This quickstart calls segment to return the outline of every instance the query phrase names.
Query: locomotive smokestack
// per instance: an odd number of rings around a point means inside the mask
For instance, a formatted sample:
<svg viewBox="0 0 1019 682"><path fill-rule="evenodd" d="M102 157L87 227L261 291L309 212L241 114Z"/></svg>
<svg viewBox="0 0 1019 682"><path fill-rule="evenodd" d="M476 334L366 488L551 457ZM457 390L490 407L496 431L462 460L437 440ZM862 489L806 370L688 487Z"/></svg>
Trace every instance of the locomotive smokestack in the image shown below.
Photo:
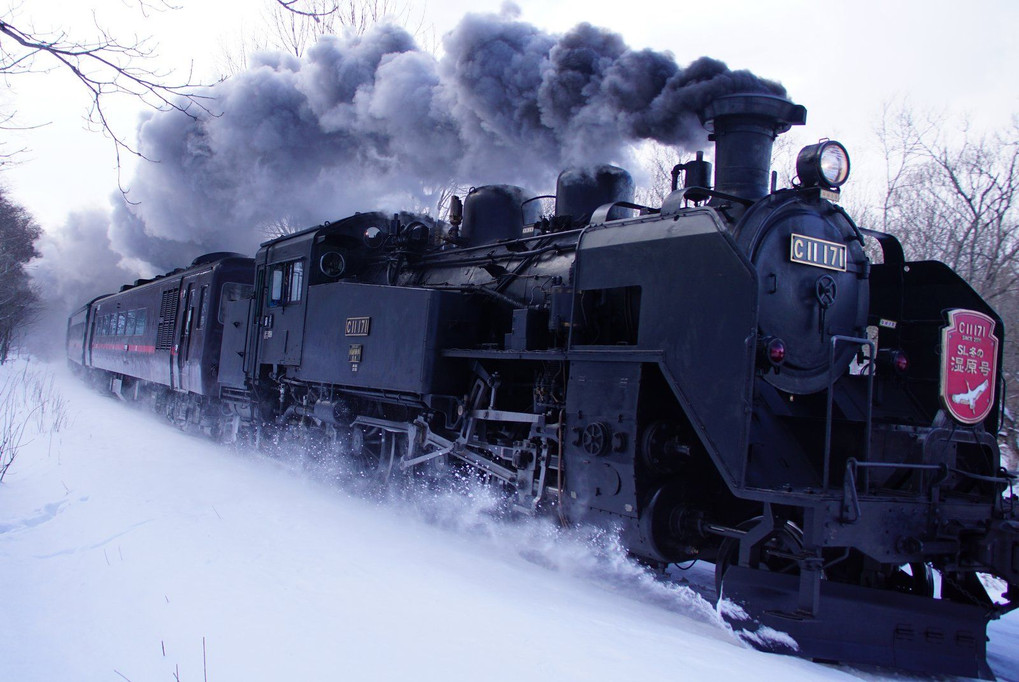
<svg viewBox="0 0 1019 682"><path fill-rule="evenodd" d="M715 187L716 191L752 200L760 199L769 193L769 178L773 143L778 134L788 131L792 125L803 125L806 119L806 109L783 98L764 94L734 94L714 99L702 113L702 121L715 143Z"/></svg>

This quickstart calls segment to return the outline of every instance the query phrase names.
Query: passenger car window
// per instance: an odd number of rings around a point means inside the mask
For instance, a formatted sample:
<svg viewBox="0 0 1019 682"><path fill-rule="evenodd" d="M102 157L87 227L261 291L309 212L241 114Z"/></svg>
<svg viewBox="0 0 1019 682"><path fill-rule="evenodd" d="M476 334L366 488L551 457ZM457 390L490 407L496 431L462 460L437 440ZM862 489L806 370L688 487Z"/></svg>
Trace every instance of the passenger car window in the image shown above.
<svg viewBox="0 0 1019 682"><path fill-rule="evenodd" d="M196 328L201 329L205 326L207 301L208 285L205 285L201 287L199 298L197 321Z"/></svg>

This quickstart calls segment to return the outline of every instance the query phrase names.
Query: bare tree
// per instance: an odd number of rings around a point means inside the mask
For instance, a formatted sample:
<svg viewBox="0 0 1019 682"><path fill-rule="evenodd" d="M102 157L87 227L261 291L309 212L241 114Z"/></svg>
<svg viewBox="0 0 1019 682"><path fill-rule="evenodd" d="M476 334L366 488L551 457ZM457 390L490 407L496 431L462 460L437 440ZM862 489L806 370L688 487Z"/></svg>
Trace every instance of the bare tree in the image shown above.
<svg viewBox="0 0 1019 682"><path fill-rule="evenodd" d="M341 7L331 0L276 0L269 17L270 34L268 38L268 45L298 57L321 36L333 33Z"/></svg>
<svg viewBox="0 0 1019 682"><path fill-rule="evenodd" d="M424 188L425 195L433 200L433 206L424 206L417 210L428 215L434 207L434 214L438 220L445 220L448 216L451 201L454 196L460 197L461 199L467 195L471 189L469 185L463 185L451 179L447 183Z"/></svg>
<svg viewBox="0 0 1019 682"><path fill-rule="evenodd" d="M1019 198L1019 119L1015 119L1009 129L988 135L974 136L965 125L957 129L959 142L951 143L943 139L944 123L936 118L920 122L909 112L897 112L894 130L884 125L880 133L886 156L887 182L880 211L881 226L899 236L910 257L942 260L958 272L991 303L1015 293L1019 283L1019 215L1015 205Z"/></svg>
<svg viewBox="0 0 1019 682"><path fill-rule="evenodd" d="M42 435L48 435L52 446L52 437L68 424L70 416L67 402L56 389L52 374L35 371L26 363L20 371L7 371L0 378L0 484L16 460L21 447L28 444L32 438Z"/></svg>
<svg viewBox="0 0 1019 682"><path fill-rule="evenodd" d="M110 122L107 113L107 104L112 96L130 97L158 110L173 109L194 117L198 110L206 110L203 96L194 91L190 73L184 80L168 81L169 75L151 68L154 49L149 39L122 41L96 24L91 35L72 36L65 32L37 33L25 28L24 23L14 18L14 10L9 10L0 17L0 74L8 76L63 70L76 79L88 104L86 117L92 127L107 134L113 142L119 167L121 151L142 156ZM137 8L144 13L170 7L150 4L140 0Z"/></svg>
<svg viewBox="0 0 1019 682"><path fill-rule="evenodd" d="M28 262L39 255L34 245L42 230L24 208L12 202L0 191L0 365L6 361L16 341L19 331L32 320L37 310L38 296L32 287L25 267Z"/></svg>
<svg viewBox="0 0 1019 682"><path fill-rule="evenodd" d="M877 222L872 225L884 231L891 231L892 227L901 223L897 215L900 201L910 193L920 180L914 171L924 163L926 140L933 140L937 134L937 129L943 122L943 116L931 114L918 115L906 100L898 103L885 102L882 115L875 131L879 140L885 163L882 200L875 213Z"/></svg>
<svg viewBox="0 0 1019 682"><path fill-rule="evenodd" d="M635 191L635 203L647 206L660 206L671 190L673 167L680 162L680 154L674 147L649 140L639 149L639 154L648 183L647 187L637 187Z"/></svg>
<svg viewBox="0 0 1019 682"><path fill-rule="evenodd" d="M1019 170L1019 118L1014 118L1009 128L990 134L976 135L966 123L952 126L941 116L919 115L907 104L886 108L877 132L885 155L886 167L885 189L880 203L870 216L872 222L899 237L909 258L942 260L960 274L995 308L1010 330L1019 326ZM1019 343L1006 334L1003 373L1010 383L1019 378ZM1007 407L1006 425L1009 443L1015 453L1019 451L1019 397L1012 397ZM952 131L952 140L945 135L946 129Z"/></svg>
<svg viewBox="0 0 1019 682"><path fill-rule="evenodd" d="M281 52L300 57L322 36L348 32L361 36L372 26L387 20L406 26L414 22L410 3L405 0L271 0L264 18L261 30L246 32L243 42L224 50L221 62L225 77L239 73L245 69L250 54L265 50ZM420 27L411 31L416 33Z"/></svg>
<svg viewBox="0 0 1019 682"><path fill-rule="evenodd" d="M260 231L266 240L271 240L292 235L310 226L307 225L300 225L291 216L283 216L270 221L260 226Z"/></svg>

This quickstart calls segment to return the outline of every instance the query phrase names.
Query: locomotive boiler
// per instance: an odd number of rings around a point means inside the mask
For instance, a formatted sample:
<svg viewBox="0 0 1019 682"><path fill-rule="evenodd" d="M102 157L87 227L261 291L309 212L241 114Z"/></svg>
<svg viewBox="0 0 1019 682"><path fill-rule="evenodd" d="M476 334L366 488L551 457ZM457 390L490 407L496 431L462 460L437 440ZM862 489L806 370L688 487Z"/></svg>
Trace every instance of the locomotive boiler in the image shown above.
<svg viewBox="0 0 1019 682"><path fill-rule="evenodd" d="M197 420L230 437L296 425L315 430L336 454L353 457L379 479L465 467L503 486L521 511L552 510L568 522L596 523L617 529L632 555L655 567L701 558L715 563L718 596L739 605L747 628L766 626L789 634L797 646L777 645L804 657L987 678L985 624L1013 607L1019 578L1019 525L995 437L1002 405L1002 320L965 282L941 262L908 262L894 237L862 229L836 202L850 165L845 148L829 140L808 147L799 155L796 186L778 190L769 172L774 137L805 120L805 108L771 95L739 94L717 98L702 114L715 148L715 175L701 156L675 169L672 191L659 208L633 204L633 183L626 172L610 166L561 173L555 195L542 198L513 186L483 186L452 202L448 224L410 213L361 213L264 243L256 255L250 293L219 297L214 395ZM68 336L75 348L96 342L87 305ZM996 603L978 576L995 575L1008 587ZM114 381L126 373L104 367Z"/></svg>

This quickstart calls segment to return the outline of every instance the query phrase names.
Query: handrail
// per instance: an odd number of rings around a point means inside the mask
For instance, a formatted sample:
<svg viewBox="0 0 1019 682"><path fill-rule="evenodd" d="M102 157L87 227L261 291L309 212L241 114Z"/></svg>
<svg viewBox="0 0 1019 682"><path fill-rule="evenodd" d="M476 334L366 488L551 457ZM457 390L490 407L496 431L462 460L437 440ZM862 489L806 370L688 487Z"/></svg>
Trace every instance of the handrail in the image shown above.
<svg viewBox="0 0 1019 682"><path fill-rule="evenodd" d="M863 460L870 460L870 436L872 425L873 403L873 391L876 356L876 343L871 339L838 335L832 335L831 340L831 350L829 359L825 433L825 442L822 479L823 489L826 493L829 489L832 427L833 418L834 384L838 377L833 372L837 347L841 343L852 343L868 347L870 351L869 361L867 365L868 375L868 385L866 407L866 420L865 437L863 445Z"/></svg>
<svg viewBox="0 0 1019 682"><path fill-rule="evenodd" d="M842 522L855 523L861 516L861 509L857 487L857 469L902 469L920 471L935 471L941 474L938 481L932 482L932 486L938 484L946 478L950 470L945 464L930 464L887 462L875 462L859 461L855 458L851 457L847 459L843 487ZM865 476L863 488L866 494L870 489L869 474L865 470ZM926 487L921 481L921 491ZM848 513L851 509L853 513L851 517Z"/></svg>

